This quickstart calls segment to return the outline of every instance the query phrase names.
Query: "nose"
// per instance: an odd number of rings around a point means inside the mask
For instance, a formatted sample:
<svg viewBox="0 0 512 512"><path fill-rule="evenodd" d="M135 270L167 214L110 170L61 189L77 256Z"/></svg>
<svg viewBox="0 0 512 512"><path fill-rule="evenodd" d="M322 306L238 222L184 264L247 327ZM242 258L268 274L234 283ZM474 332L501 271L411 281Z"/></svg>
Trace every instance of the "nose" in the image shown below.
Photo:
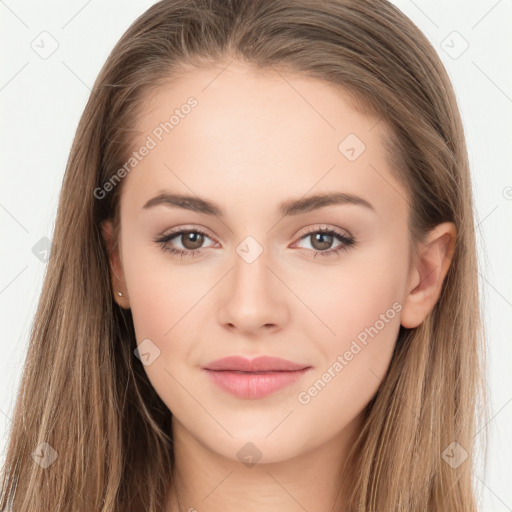
<svg viewBox="0 0 512 512"><path fill-rule="evenodd" d="M289 319L289 312L288 303L290 292L277 276L276 270L271 267L264 251L260 256L250 263L237 254L234 259L234 267L224 280L221 294L218 298L220 305L218 312L219 322L227 329L232 331L236 330L246 335L255 335L277 331L282 329Z"/></svg>

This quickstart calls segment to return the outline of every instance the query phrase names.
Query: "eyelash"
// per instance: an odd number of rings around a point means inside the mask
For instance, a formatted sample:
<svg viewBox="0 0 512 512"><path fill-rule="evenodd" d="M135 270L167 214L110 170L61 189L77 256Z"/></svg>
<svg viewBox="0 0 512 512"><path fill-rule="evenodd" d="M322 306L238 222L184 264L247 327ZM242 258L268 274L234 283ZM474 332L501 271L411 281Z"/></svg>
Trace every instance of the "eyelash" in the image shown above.
<svg viewBox="0 0 512 512"><path fill-rule="evenodd" d="M168 246L168 243L173 239L178 237L184 233L197 233L205 236L211 238L206 232L199 228L192 228L184 229L180 227L174 231L160 238L155 239L154 241L159 244L161 249L165 252L171 253L174 255L182 257L196 257L205 249L185 250L181 250ZM356 241L353 237L347 236L333 229L318 228L310 231L301 236L300 240L317 233L332 235L343 243L339 247L325 251L313 250L315 259L317 255L326 256L335 256L344 251L356 245Z"/></svg>

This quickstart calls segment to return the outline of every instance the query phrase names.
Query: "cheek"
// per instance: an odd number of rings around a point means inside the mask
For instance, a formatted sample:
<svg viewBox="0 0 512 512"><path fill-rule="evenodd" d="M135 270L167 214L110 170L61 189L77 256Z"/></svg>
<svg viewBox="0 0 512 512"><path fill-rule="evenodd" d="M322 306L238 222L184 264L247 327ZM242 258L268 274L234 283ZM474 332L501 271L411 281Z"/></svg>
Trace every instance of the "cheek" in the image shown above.
<svg viewBox="0 0 512 512"><path fill-rule="evenodd" d="M322 321L321 325L316 322L304 322L303 328L309 332L308 338L316 341L317 346L324 356L323 366L319 371L326 369L340 376L332 388L356 389L362 401L369 400L377 389L380 382L378 377L383 376L390 362L400 327L400 319L402 292L405 280L405 265L400 256L400 251L389 250L381 249L371 254L369 253L356 262L340 267L339 271L331 272L328 280L318 280L316 286L310 288L308 303Z"/></svg>
<svg viewBox="0 0 512 512"><path fill-rule="evenodd" d="M297 397L304 417L314 422L312 418L329 416L333 431L346 425L360 414L377 392L391 360L400 326L400 304L397 284L393 274L370 270L360 274L354 272L345 278L330 283L331 290L337 290L329 295L330 300L325 299L319 307L324 308L321 316L335 334L323 329L321 337L311 331L308 338L315 340L324 357L312 378L307 381ZM313 436L316 430L313 424L311 430Z"/></svg>
<svg viewBox="0 0 512 512"><path fill-rule="evenodd" d="M166 282L165 276L156 267L143 264L145 260L134 255L131 263L125 266L125 277L127 284L131 309L138 343L144 338L154 339L159 341L165 339L165 335L172 327L175 322L172 312L177 310L175 306L179 303L179 299L171 283Z"/></svg>
<svg viewBox="0 0 512 512"><path fill-rule="evenodd" d="M399 315L397 311L401 299L405 276L402 264L395 256L391 256L386 264L382 257L376 258L367 258L341 265L338 269L329 268L329 273L317 273L315 281L309 280L303 288L306 294L308 304L317 317L323 321L323 328L326 340L333 340L326 345L338 348L337 343L342 345L346 340L354 338L371 326L377 323L377 327L382 327L380 320L383 314L392 323L399 324ZM396 263L392 263L393 257L397 259Z"/></svg>
<svg viewBox="0 0 512 512"><path fill-rule="evenodd" d="M143 351L150 354L150 363L144 365L144 369L154 389L171 411L181 403L187 403L187 397L179 383L187 381L183 371L190 351L195 344L190 341L197 338L197 333L193 331L195 323L194 318L195 309L205 291L203 286L198 285L197 276L169 262L164 254L158 249L144 248L132 248L127 244L123 267L128 290L137 345L147 348ZM188 383L186 388L192 392L193 386ZM199 391L193 391L199 395Z"/></svg>
<svg viewBox="0 0 512 512"><path fill-rule="evenodd" d="M123 268L138 342L145 338L155 339L164 342L170 338L175 329L175 326L200 299L205 292L204 287L201 283L201 276L192 270L192 266L178 266L171 256L161 251L157 244L151 241L138 240L128 234L123 240Z"/></svg>

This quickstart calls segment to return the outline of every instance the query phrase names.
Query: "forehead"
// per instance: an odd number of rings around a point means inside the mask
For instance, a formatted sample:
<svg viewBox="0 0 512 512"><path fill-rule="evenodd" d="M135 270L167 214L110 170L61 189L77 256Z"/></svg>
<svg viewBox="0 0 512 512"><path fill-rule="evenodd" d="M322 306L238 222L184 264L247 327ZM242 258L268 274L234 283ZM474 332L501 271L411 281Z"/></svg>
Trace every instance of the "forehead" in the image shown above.
<svg viewBox="0 0 512 512"><path fill-rule="evenodd" d="M263 70L235 62L227 65L204 68L191 68L147 95L137 118L138 135L135 149L151 138L155 146L130 175L129 180L140 194L175 185L182 192L195 192L201 196L207 190L230 192L232 200L247 198L249 190L256 196L263 192L268 200L275 196L281 200L283 195L296 196L333 189L354 193L364 191L378 203L397 199L400 187L391 175L390 162L384 142L388 134L383 119L360 112L346 91L316 79L297 74L285 73L276 69Z"/></svg>
<svg viewBox="0 0 512 512"><path fill-rule="evenodd" d="M367 105L358 103L348 90L305 75L276 68L259 68L236 61L203 68L189 66L146 94L138 110L137 118L140 135L150 133L161 123L169 119L175 111L186 110L187 101L194 97L198 107L192 109L192 121L195 131L201 125L205 132L213 128L217 134L224 135L238 133L241 137L269 133L274 139L280 129L286 127L286 132L281 136L310 136L314 131L318 138L326 138L326 145L341 139L344 134L353 133L371 143L386 135L385 121L379 116L361 112L359 107L369 110ZM181 115L172 128L174 132L183 131L176 129L183 119Z"/></svg>

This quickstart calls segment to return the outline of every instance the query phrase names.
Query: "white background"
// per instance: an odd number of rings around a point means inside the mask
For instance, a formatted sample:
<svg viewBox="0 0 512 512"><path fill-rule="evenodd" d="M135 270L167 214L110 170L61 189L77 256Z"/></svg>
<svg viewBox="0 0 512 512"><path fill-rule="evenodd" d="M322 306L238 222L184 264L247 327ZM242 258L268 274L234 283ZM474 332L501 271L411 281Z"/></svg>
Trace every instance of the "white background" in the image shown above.
<svg viewBox="0 0 512 512"><path fill-rule="evenodd" d="M0 432L2 461L5 454L6 438L28 342L28 335L40 292L46 264L32 251L46 237L51 241L60 187L74 132L96 76L113 46L134 19L155 1L72 0L52 1L0 0L1 66L0 70L1 150L0 224L1 228L0 309L2 328L0 370ZM511 121L512 105L512 0L455 1L451 0L393 0L395 4L411 18L428 37L445 63L455 88L464 120L474 185L480 264L480 279L485 321L488 334L488 381L490 398L489 447L487 461L481 461L476 478L484 512L512 512L512 489L510 478L512 467L512 277L512 125ZM56 51L44 60L31 47L41 43L45 37L45 49L58 44Z"/></svg>

